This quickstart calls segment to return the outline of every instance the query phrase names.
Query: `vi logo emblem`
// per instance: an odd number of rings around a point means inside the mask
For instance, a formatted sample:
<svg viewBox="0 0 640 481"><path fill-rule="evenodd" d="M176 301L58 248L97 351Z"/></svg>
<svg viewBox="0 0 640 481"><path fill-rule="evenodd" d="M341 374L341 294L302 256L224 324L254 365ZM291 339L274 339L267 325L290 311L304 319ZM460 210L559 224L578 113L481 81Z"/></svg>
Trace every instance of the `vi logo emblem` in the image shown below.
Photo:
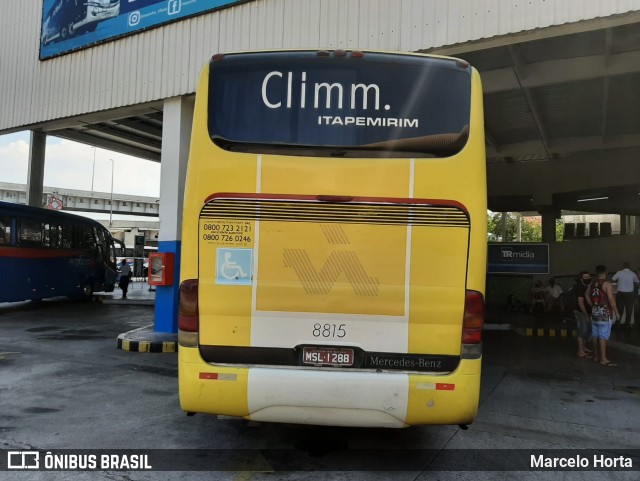
<svg viewBox="0 0 640 481"><path fill-rule="evenodd" d="M377 296L379 292L379 279L369 275L356 253L352 250L348 250L344 247L350 245L350 241L341 226L337 225L323 224L321 228L326 241L330 244L343 247L332 251L321 267L317 270L305 249L283 249L283 259L285 267L293 269L307 294L328 294L342 273L343 273L357 296Z"/></svg>

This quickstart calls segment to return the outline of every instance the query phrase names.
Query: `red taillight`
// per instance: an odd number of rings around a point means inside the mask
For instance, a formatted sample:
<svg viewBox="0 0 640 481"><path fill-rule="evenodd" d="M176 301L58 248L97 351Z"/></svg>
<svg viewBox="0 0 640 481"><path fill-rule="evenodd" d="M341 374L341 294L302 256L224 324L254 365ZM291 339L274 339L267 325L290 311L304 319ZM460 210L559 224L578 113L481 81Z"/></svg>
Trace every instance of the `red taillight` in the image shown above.
<svg viewBox="0 0 640 481"><path fill-rule="evenodd" d="M220 61L224 59L224 54L220 53L217 53L212 56L211 60L215 62L218 61Z"/></svg>
<svg viewBox="0 0 640 481"><path fill-rule="evenodd" d="M362 58L364 57L364 53L360 51L352 51L351 53L351 57L354 58Z"/></svg>
<svg viewBox="0 0 640 481"><path fill-rule="evenodd" d="M198 279L188 279L181 283L179 291L179 305L178 326L181 331L198 332L199 326L198 293Z"/></svg>
<svg viewBox="0 0 640 481"><path fill-rule="evenodd" d="M482 329L473 329L463 328L462 339L462 344L477 344L482 342Z"/></svg>
<svg viewBox="0 0 640 481"><path fill-rule="evenodd" d="M463 325L462 336L462 344L477 344L482 342L482 329L484 322L484 300L483 296L480 292L469 290L465 291L465 301Z"/></svg>

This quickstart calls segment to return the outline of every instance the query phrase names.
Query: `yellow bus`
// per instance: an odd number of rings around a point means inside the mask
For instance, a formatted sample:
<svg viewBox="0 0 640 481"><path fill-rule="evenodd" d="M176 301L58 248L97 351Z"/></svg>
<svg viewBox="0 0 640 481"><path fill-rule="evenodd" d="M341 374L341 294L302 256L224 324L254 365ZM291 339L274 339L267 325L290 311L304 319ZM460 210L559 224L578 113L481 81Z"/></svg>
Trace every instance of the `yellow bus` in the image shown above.
<svg viewBox="0 0 640 481"><path fill-rule="evenodd" d="M179 386L181 407L184 411L243 417L247 420L341 426L400 427L428 424L471 424L477 412L481 370L486 254L486 182L481 82L477 71L463 60L425 55L360 51L294 50L215 54L202 71L198 84L186 184L182 236L179 317Z"/></svg>

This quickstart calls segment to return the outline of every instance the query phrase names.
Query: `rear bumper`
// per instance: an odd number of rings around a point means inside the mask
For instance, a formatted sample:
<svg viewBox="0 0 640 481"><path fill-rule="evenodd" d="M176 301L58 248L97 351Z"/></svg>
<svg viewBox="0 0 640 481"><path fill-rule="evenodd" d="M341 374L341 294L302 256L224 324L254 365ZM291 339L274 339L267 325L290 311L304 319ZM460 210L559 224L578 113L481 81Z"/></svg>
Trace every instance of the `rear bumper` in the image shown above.
<svg viewBox="0 0 640 481"><path fill-rule="evenodd" d="M185 411L236 416L258 421L329 425L373 427L401 427L430 424L470 424L477 413L480 382L481 360L461 360L459 367L451 374L443 375L390 372L332 370L308 368L234 367L209 364L203 361L197 348L179 347L179 383L181 408Z"/></svg>

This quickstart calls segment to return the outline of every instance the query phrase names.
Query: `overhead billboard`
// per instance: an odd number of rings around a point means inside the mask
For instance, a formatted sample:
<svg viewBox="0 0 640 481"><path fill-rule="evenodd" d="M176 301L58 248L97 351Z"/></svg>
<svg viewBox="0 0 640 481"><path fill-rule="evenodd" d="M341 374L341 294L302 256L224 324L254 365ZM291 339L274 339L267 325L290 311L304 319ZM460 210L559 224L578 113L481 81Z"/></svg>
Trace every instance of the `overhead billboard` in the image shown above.
<svg viewBox="0 0 640 481"><path fill-rule="evenodd" d="M250 0L43 0L43 9L40 48L40 59L43 60L161 25Z"/></svg>
<svg viewBox="0 0 640 481"><path fill-rule="evenodd" d="M491 244L488 245L488 273L519 274L547 274L550 272L549 267L549 245L540 243L531 244L515 243L501 243Z"/></svg>

